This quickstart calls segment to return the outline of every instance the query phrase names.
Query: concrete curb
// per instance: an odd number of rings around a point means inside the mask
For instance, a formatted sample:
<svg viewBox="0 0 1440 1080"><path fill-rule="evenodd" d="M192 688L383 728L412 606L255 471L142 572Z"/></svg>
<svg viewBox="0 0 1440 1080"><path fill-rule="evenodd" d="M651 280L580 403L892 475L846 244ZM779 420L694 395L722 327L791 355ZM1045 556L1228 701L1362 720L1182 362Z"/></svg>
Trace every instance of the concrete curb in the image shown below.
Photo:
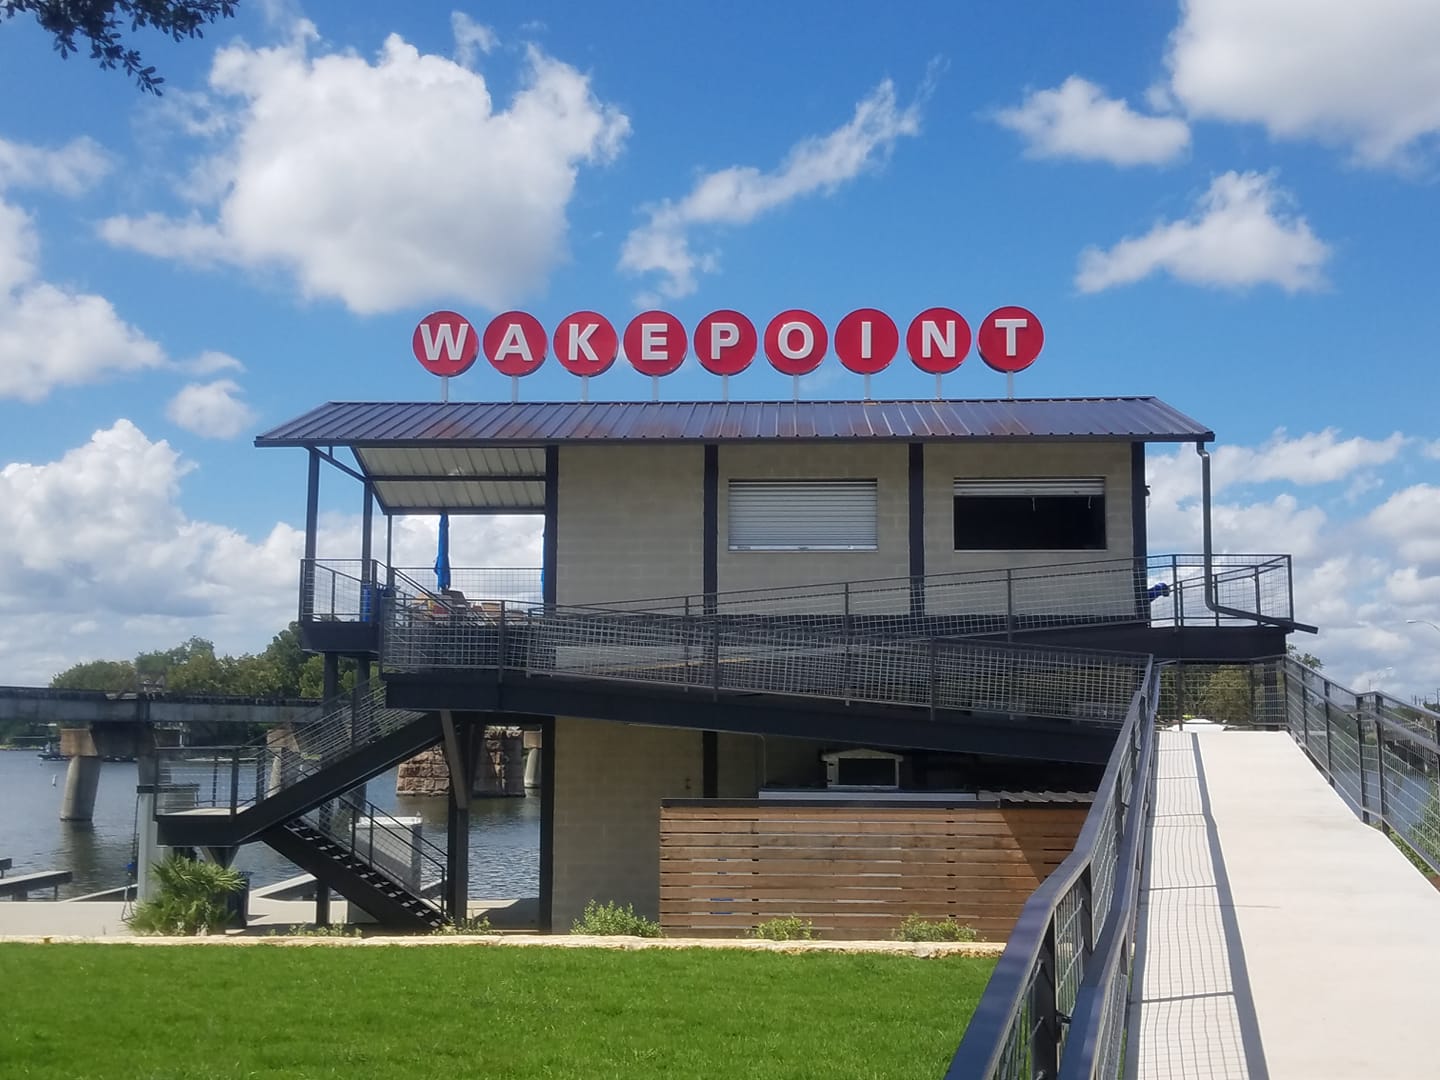
<svg viewBox="0 0 1440 1080"><path fill-rule="evenodd" d="M294 936L258 936L236 934L195 937L90 937L74 935L0 935L0 943L55 944L92 944L154 946L371 947L381 946L438 947L464 946L586 948L631 951L651 949L722 949L793 954L810 953L881 954L930 958L951 956L998 957L1003 951L1004 943L980 942L827 941L777 941L746 939L643 938L623 936L496 934L489 935L330 937Z"/></svg>

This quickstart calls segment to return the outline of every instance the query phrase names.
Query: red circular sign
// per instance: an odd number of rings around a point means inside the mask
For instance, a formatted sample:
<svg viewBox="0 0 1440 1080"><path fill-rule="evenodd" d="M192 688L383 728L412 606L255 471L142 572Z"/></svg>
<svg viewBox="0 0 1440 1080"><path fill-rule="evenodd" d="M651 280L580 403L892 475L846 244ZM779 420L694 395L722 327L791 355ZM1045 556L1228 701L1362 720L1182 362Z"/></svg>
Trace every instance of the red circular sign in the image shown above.
<svg viewBox="0 0 1440 1080"><path fill-rule="evenodd" d="M765 353L773 367L785 374L795 376L805 375L816 369L824 357L828 343L828 334L822 321L811 312L792 308L774 317L767 326L764 337Z"/></svg>
<svg viewBox="0 0 1440 1080"><path fill-rule="evenodd" d="M744 315L728 308L709 313L697 324L693 338L696 356L707 371L719 375L735 375L745 370L752 362L757 350L758 340L754 324Z"/></svg>
<svg viewBox="0 0 1440 1080"><path fill-rule="evenodd" d="M1006 306L991 312L981 323L977 337L978 348L984 362L994 370L1011 373L1023 370L1032 364L1041 351L1044 341L1043 327L1035 315L1022 307Z"/></svg>
<svg viewBox="0 0 1440 1080"><path fill-rule="evenodd" d="M906 340L907 351L916 367L925 372L938 375L948 373L959 367L969 352L972 340L971 330L965 319L955 310L943 307L933 307L922 312L914 318L907 329Z"/></svg>
<svg viewBox="0 0 1440 1080"><path fill-rule="evenodd" d="M612 324L603 316L592 311L579 311L567 316L559 322L553 337L553 344L558 361L571 373L581 376L601 375L611 367L618 353L618 339Z"/></svg>
<svg viewBox="0 0 1440 1080"><path fill-rule="evenodd" d="M627 359L635 369L643 374L657 377L671 374L681 366L687 351L687 339L685 330L679 319L669 313L651 310L636 316L626 327L623 337L624 351Z"/></svg>
<svg viewBox="0 0 1440 1080"><path fill-rule="evenodd" d="M427 315L418 324L412 338L412 349L416 358L425 369L438 376L454 376L462 374L472 366L477 358L480 344L473 326L466 318L452 311L442 310Z"/></svg>
<svg viewBox="0 0 1440 1080"><path fill-rule="evenodd" d="M884 370L892 361L898 349L898 329L888 315L875 309L858 309L845 316L836 327L834 338L835 351L844 367L853 372L861 374L873 374Z"/></svg>
<svg viewBox="0 0 1440 1080"><path fill-rule="evenodd" d="M486 358L500 373L510 376L522 376L530 374L540 367L546 357L547 341L543 327L535 317L526 312L510 311L497 316L488 324L482 342Z"/></svg>

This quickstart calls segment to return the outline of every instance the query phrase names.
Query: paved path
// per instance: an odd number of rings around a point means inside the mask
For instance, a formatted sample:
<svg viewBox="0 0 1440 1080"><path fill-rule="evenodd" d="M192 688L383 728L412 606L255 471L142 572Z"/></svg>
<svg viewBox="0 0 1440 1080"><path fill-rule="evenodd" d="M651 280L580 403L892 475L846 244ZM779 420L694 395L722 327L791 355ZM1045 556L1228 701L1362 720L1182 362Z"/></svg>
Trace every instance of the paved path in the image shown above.
<svg viewBox="0 0 1440 1080"><path fill-rule="evenodd" d="M1143 1080L1255 1078L1324 1080L1377 1080L1440 1075L1440 1055L1434 1035L1440 1026L1440 895L1377 830L1361 823L1286 733L1160 733L1155 813L1141 899L1137 962L1141 1001L1131 1009L1133 1076Z"/></svg>

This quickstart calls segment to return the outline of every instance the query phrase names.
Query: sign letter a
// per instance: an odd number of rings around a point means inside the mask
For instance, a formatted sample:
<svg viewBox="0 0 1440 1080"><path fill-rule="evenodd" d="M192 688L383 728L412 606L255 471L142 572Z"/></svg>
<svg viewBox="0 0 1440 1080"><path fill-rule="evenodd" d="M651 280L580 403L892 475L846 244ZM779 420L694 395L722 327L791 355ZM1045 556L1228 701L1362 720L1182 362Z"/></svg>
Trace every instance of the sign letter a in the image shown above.
<svg viewBox="0 0 1440 1080"><path fill-rule="evenodd" d="M501 341L493 360L497 362L513 354L520 356L527 365L533 364L534 360L528 343L523 333L520 324L516 322L509 322L506 327Z"/></svg>

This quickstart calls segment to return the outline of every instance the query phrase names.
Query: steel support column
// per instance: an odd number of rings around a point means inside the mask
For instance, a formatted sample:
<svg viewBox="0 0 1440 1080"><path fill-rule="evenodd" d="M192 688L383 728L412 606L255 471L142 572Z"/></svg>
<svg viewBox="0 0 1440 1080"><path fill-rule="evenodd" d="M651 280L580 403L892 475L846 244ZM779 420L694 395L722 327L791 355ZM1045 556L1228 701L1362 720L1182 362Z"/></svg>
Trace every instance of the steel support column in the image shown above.
<svg viewBox="0 0 1440 1080"><path fill-rule="evenodd" d="M911 615L919 617L925 615L925 531L924 527L925 509L924 443L910 443L908 449L908 571L911 581L909 602Z"/></svg>
<svg viewBox="0 0 1440 1080"><path fill-rule="evenodd" d="M555 789L556 721L553 716L542 719L540 758L541 808L539 862L539 893L538 930L543 933L551 932L553 927L554 837L555 807Z"/></svg>

